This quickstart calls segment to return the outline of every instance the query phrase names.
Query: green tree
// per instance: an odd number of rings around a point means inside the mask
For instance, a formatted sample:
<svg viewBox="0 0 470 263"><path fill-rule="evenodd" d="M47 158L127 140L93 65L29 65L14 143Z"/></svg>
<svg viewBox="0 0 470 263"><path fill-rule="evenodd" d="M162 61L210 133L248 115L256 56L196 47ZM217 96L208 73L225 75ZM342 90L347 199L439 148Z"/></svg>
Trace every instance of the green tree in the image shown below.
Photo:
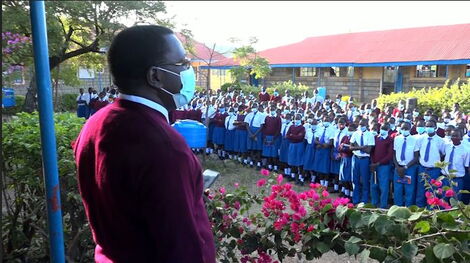
<svg viewBox="0 0 470 263"><path fill-rule="evenodd" d="M165 2L159 1L47 1L46 6L46 16L48 32L50 69L52 70L62 63L70 59L93 53L103 53L103 47L107 46L115 34L124 28L123 19L133 19L138 23L149 23L171 26L170 20L163 17L166 12ZM29 1L2 1L2 31L10 31L31 37L31 28L29 14ZM28 112L36 110L36 98L37 89L33 78L27 93L23 109ZM23 59L26 61L33 56L30 49Z"/></svg>
<svg viewBox="0 0 470 263"><path fill-rule="evenodd" d="M234 82L239 84L247 75L253 75L256 79L260 79L265 77L269 75L272 69L269 66L269 62L264 58L259 56L254 46L257 43L258 39L254 37L249 39L249 43L240 47L234 49L233 53L233 57L238 66L234 67L229 71L234 78ZM239 41L235 39L232 39L233 44Z"/></svg>

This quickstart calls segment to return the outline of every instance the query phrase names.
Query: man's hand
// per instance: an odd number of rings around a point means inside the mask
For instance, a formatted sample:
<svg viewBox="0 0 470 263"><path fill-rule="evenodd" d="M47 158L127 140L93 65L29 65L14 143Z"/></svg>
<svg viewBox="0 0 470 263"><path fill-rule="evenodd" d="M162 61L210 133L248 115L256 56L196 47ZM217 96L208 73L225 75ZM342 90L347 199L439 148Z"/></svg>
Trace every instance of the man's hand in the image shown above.
<svg viewBox="0 0 470 263"><path fill-rule="evenodd" d="M399 176L403 178L405 175L405 168L400 166L396 168L398 176Z"/></svg>
<svg viewBox="0 0 470 263"><path fill-rule="evenodd" d="M372 163L370 166L370 172L374 172L379 164L380 163Z"/></svg>

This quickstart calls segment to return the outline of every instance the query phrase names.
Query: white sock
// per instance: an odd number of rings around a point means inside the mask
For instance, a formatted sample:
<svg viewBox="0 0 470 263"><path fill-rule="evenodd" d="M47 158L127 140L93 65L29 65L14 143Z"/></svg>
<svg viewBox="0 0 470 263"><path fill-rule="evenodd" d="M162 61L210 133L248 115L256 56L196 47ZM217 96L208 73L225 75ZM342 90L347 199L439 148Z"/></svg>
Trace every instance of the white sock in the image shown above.
<svg viewBox="0 0 470 263"><path fill-rule="evenodd" d="M288 173L290 174L292 172L291 168L288 168Z"/></svg>
<svg viewBox="0 0 470 263"><path fill-rule="evenodd" d="M320 180L320 183L323 187L324 185L324 180Z"/></svg>
<svg viewBox="0 0 470 263"><path fill-rule="evenodd" d="M253 161L250 161L250 165L252 166L253 165Z"/></svg>
<svg viewBox="0 0 470 263"><path fill-rule="evenodd" d="M291 173L291 178L295 179L296 177L295 173Z"/></svg>
<svg viewBox="0 0 470 263"><path fill-rule="evenodd" d="M218 156L222 156L222 151L220 150L217 151L218 155Z"/></svg>
<svg viewBox="0 0 470 263"><path fill-rule="evenodd" d="M242 158L240 157L238 157L238 161L241 162L242 162Z"/></svg>
<svg viewBox="0 0 470 263"><path fill-rule="evenodd" d="M323 181L325 182L325 187L328 187L328 183L329 184L328 180Z"/></svg>
<svg viewBox="0 0 470 263"><path fill-rule="evenodd" d="M210 150L210 154L213 154L214 153L214 149L211 148Z"/></svg>
<svg viewBox="0 0 470 263"><path fill-rule="evenodd" d="M311 178L311 182L314 182L316 180L316 176L314 175L312 175Z"/></svg>
<svg viewBox="0 0 470 263"><path fill-rule="evenodd" d="M276 165L274 165L274 170L277 171L278 170L278 166Z"/></svg>
<svg viewBox="0 0 470 263"><path fill-rule="evenodd" d="M339 190L339 186L336 184L334 184L334 190L337 191Z"/></svg>
<svg viewBox="0 0 470 263"><path fill-rule="evenodd" d="M270 169L272 169L272 165L268 165L268 169L272 170Z"/></svg>
<svg viewBox="0 0 470 263"><path fill-rule="evenodd" d="M257 166L260 167L261 167L261 163L259 162L257 162Z"/></svg>
<svg viewBox="0 0 470 263"><path fill-rule="evenodd" d="M350 191L350 195L349 193L350 197L353 197L353 191Z"/></svg>
<svg viewBox="0 0 470 263"><path fill-rule="evenodd" d="M284 174L288 175L286 174L288 174L288 169L286 168L284 168Z"/></svg>
<svg viewBox="0 0 470 263"><path fill-rule="evenodd" d="M302 182L304 182L304 179L302 175L299 175L299 180Z"/></svg>
<svg viewBox="0 0 470 263"><path fill-rule="evenodd" d="M342 187L341 192L344 193L345 193L345 187Z"/></svg>
<svg viewBox="0 0 470 263"><path fill-rule="evenodd" d="M346 189L345 190L344 192L346 196L349 196L350 194L350 190Z"/></svg>
<svg viewBox="0 0 470 263"><path fill-rule="evenodd" d="M245 158L243 162L245 163L243 164L248 164L248 160L246 159Z"/></svg>

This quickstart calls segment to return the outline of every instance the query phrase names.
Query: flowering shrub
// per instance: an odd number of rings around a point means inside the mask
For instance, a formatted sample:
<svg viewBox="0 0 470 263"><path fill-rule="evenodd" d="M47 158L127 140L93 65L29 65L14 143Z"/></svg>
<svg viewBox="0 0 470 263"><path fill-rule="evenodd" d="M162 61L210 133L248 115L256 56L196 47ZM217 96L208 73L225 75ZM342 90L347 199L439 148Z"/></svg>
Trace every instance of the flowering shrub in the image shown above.
<svg viewBox="0 0 470 263"><path fill-rule="evenodd" d="M430 209L419 208L415 206L409 208L393 206L388 210L375 208L362 204L354 207L347 198L332 198L326 189L318 184L311 184L308 190L299 193L294 191L291 184L283 182L283 175L273 175L264 170L257 184L259 192L255 194L248 193L245 187L237 185L233 193L227 193L224 188L208 195L207 209L210 217L219 257L221 262L279 262L288 257L311 260L329 251L333 251L339 254L347 253L359 257L363 263L370 257L381 262L409 262L418 254L423 254L425 262L469 262L470 258L469 242L470 238L470 208L455 200L453 191L448 187L441 188L443 179L450 178L440 178L427 185L429 191L426 195ZM452 206L444 199L448 196Z"/></svg>
<svg viewBox="0 0 470 263"><path fill-rule="evenodd" d="M9 32L2 32L2 75L3 79L2 81L2 85L6 84L10 81L18 77L18 72L22 72L25 59L30 52L30 48L26 48L31 42L30 38L26 36L15 33Z"/></svg>

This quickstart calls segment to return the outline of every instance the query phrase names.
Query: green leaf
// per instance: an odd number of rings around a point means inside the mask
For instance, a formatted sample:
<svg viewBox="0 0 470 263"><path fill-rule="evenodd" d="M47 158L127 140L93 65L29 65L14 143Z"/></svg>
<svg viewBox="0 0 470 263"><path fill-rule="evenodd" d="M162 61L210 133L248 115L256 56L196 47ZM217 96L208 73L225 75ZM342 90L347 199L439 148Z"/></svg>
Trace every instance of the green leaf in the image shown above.
<svg viewBox="0 0 470 263"><path fill-rule="evenodd" d="M459 193L462 194L470 194L470 191L466 190L460 190Z"/></svg>
<svg viewBox="0 0 470 263"><path fill-rule="evenodd" d="M405 257L406 258L411 261L414 256L416 255L418 251L418 247L415 245L411 243L406 243L401 249L401 251Z"/></svg>
<svg viewBox="0 0 470 263"><path fill-rule="evenodd" d="M387 253L386 249L372 248L370 250L370 258L374 259L380 262L383 262L387 255Z"/></svg>
<svg viewBox="0 0 470 263"><path fill-rule="evenodd" d="M349 217L349 221L350 223L353 228L356 228L360 227L363 223L361 221L361 213L357 211L353 211L350 215Z"/></svg>
<svg viewBox="0 0 470 263"><path fill-rule="evenodd" d="M379 215L375 213L374 213L372 214L371 214L369 219L368 222L368 226L370 226L376 222L376 221L379 217Z"/></svg>
<svg viewBox="0 0 470 263"><path fill-rule="evenodd" d="M336 215L339 219L343 219L345 215L348 210L348 208L344 206L341 205L336 208Z"/></svg>
<svg viewBox="0 0 470 263"><path fill-rule="evenodd" d="M381 215L376 221L374 225L375 230L380 234L383 235L385 235L388 231L392 223L392 222L387 216L383 215Z"/></svg>
<svg viewBox="0 0 470 263"><path fill-rule="evenodd" d="M354 236L351 236L347 242L353 243L357 243L363 240L359 238Z"/></svg>
<svg viewBox="0 0 470 263"><path fill-rule="evenodd" d="M440 243L433 247L433 249L434 255L439 259L443 259L451 257L455 252L455 249L453 245L451 244Z"/></svg>
<svg viewBox="0 0 470 263"><path fill-rule="evenodd" d="M362 263L367 263L369 258L370 253L371 253L368 249L364 249L359 255L359 262Z"/></svg>
<svg viewBox="0 0 470 263"><path fill-rule="evenodd" d="M355 255L359 252L360 248L359 245L355 244L356 243L346 242L345 245L346 252L350 255Z"/></svg>
<svg viewBox="0 0 470 263"><path fill-rule="evenodd" d="M425 250L425 255L424 262L427 263L438 263L440 262L438 258L437 259L433 252L433 248L431 247L427 247Z"/></svg>
<svg viewBox="0 0 470 263"><path fill-rule="evenodd" d="M411 212L408 208L404 207L400 207L395 205L389 209L387 214L388 216L397 218L402 219L407 219L411 216Z"/></svg>
<svg viewBox="0 0 470 263"><path fill-rule="evenodd" d="M416 230L420 233L427 233L430 229L430 223L427 221L421 221L419 222L415 225L414 230L415 232Z"/></svg>
<svg viewBox="0 0 470 263"><path fill-rule="evenodd" d="M316 245L317 250L321 253L323 254L329 251L330 250L330 246L327 244L323 242L318 242Z"/></svg>
<svg viewBox="0 0 470 263"><path fill-rule="evenodd" d="M421 212L417 212L413 213L412 214L408 219L410 221L415 221L417 220L422 216L423 212L422 210Z"/></svg>

